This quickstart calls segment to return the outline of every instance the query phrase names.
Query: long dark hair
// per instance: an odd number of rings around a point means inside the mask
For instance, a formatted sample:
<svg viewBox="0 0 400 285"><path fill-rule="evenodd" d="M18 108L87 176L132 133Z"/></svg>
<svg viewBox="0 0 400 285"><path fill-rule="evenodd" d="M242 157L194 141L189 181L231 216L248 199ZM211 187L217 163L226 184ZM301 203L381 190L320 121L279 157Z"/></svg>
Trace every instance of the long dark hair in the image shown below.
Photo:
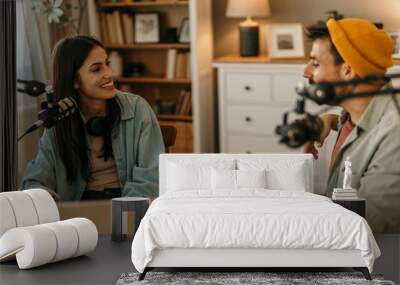
<svg viewBox="0 0 400 285"><path fill-rule="evenodd" d="M78 76L78 71L81 67L93 48L98 47L105 49L102 43L92 37L86 36L76 36L63 39L56 45L53 55L53 86L55 97L55 102L67 97L74 97L78 103L79 93L74 87L74 83ZM86 139L85 125L79 112L75 112L70 116L58 123L55 130L57 146L57 150L65 167L68 183L72 183L79 173L87 182L90 178L91 172L91 167L90 158L88 154L88 143ZM116 97L107 100L107 116L108 128L103 137L102 157L107 160L113 156L111 134L113 127L120 121L121 113L121 108Z"/></svg>

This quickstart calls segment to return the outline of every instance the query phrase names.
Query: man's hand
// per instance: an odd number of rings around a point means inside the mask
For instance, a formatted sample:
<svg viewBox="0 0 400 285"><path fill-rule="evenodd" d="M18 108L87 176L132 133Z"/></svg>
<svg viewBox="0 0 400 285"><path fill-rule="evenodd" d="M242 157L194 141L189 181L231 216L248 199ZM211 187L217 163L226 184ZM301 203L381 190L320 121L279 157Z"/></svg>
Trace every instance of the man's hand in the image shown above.
<svg viewBox="0 0 400 285"><path fill-rule="evenodd" d="M315 157L313 158L318 159L318 151L317 147L320 148L323 146L325 140L328 136L329 135L331 130L337 130L337 124L339 117L338 115L330 114L326 114L326 115L319 116L323 123L323 129L320 136L319 141L316 142L314 141L307 142L304 147L304 153L310 153Z"/></svg>

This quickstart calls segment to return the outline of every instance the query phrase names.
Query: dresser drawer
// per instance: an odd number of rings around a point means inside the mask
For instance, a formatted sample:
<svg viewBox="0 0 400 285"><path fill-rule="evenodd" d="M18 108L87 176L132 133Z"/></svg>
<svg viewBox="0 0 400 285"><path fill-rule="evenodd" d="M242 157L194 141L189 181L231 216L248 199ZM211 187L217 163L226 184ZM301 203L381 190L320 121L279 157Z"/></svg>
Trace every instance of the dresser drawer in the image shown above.
<svg viewBox="0 0 400 285"><path fill-rule="evenodd" d="M272 94L272 101L279 103L290 103L294 105L297 98L296 88L298 84L304 80L301 73L281 73L273 75L272 80L273 91Z"/></svg>
<svg viewBox="0 0 400 285"><path fill-rule="evenodd" d="M269 73L259 72L238 72L230 71L227 72L225 84L226 84L226 96L229 101L243 102L266 103L270 101L271 95L271 78Z"/></svg>
<svg viewBox="0 0 400 285"><path fill-rule="evenodd" d="M289 148L285 145L279 143L279 137L277 136L260 137L256 136L249 136L229 135L227 142L227 152L230 153L301 153L302 149L293 149Z"/></svg>
<svg viewBox="0 0 400 285"><path fill-rule="evenodd" d="M282 123L282 117L283 113L287 111L289 107L281 107L273 106L275 107L255 106L241 106L231 105L227 107L227 123L229 132L236 132L253 134L262 135L274 135L276 126Z"/></svg>

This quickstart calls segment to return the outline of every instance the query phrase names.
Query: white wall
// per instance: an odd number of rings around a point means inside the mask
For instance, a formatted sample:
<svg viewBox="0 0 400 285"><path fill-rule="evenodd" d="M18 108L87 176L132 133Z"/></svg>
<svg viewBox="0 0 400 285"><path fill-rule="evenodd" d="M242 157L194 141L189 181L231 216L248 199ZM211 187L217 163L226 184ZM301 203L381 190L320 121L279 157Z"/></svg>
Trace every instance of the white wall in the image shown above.
<svg viewBox="0 0 400 285"><path fill-rule="evenodd" d="M306 26L314 23L319 20L324 20L326 17L325 12L331 10L337 10L345 15L345 17L360 17L375 22L382 22L386 31L400 31L400 0L302 0L270 0L272 16L266 19L255 19L260 25L260 37L261 51L265 53L266 51L265 27L267 23L299 22ZM226 18L225 13L227 0L213 0L213 12L214 52L215 57L238 52L238 34L237 25L244 19L230 18Z"/></svg>

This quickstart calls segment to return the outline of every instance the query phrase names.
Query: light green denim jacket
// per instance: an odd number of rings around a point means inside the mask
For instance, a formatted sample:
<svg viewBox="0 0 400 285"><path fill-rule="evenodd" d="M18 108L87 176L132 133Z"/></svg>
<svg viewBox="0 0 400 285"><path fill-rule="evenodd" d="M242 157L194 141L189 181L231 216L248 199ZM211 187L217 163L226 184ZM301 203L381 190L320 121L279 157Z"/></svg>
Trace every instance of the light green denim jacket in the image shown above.
<svg viewBox="0 0 400 285"><path fill-rule="evenodd" d="M358 195L366 200L366 217L369 224L374 232L396 233L400 233L400 118L397 112L390 96L381 96L373 98L357 124L346 139L342 146L332 167L328 181L327 196L331 196L333 188L342 188L342 184L344 175L344 161L348 156L352 162L352 187L358 190ZM400 103L400 95L396 98Z"/></svg>
<svg viewBox="0 0 400 285"><path fill-rule="evenodd" d="M159 154L163 153L165 149L159 125L156 117L148 103L139 96L118 91L117 96L121 106L121 120L118 126L113 129L112 136L112 146L118 174L122 187L122 196L131 196L154 197L158 196L158 164ZM22 181L21 189L26 189L39 187L46 189L61 200L80 200L82 195L85 190L87 183L81 176L76 177L71 185L67 181L65 168L56 149L55 129L46 129L39 143L39 150L36 158L29 163Z"/></svg>

